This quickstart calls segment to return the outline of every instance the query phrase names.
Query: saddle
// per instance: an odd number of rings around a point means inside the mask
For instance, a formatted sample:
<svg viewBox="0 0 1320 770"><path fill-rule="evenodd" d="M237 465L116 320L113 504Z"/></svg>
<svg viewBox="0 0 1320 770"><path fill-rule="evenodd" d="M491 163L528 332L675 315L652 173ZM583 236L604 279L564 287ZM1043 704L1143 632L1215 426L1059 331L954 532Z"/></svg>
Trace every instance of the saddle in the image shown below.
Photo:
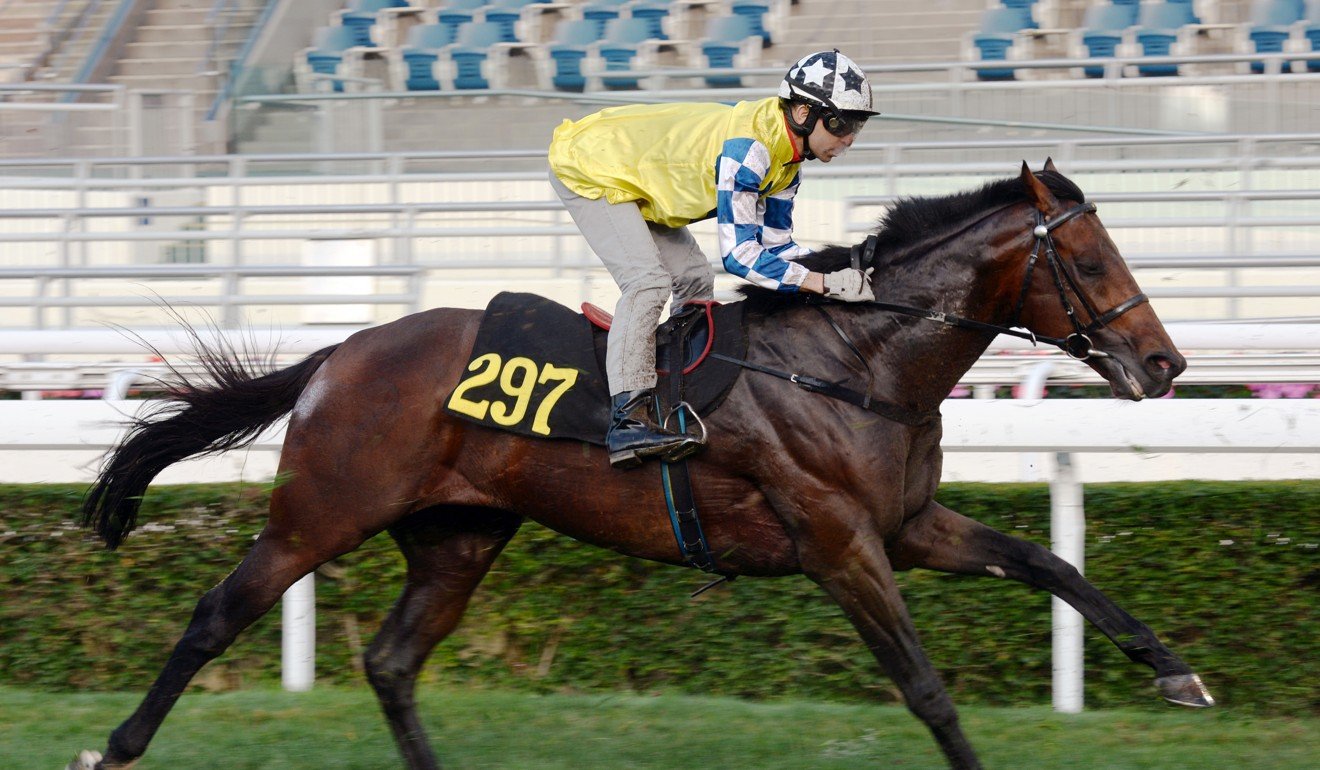
<svg viewBox="0 0 1320 770"><path fill-rule="evenodd" d="M486 307L464 376L445 401L446 411L467 421L529 437L577 440L603 446L609 423L609 392L604 368L610 315L596 306L584 304L581 314L544 297L527 293L501 292ZM707 415L719 407L741 372L741 367L713 357L715 353L735 359L744 357L748 346L742 303L708 304L687 306L657 329L657 359L661 367L657 391L662 417L682 401L697 415ZM689 351L676 375L669 371L669 350L676 344Z"/></svg>

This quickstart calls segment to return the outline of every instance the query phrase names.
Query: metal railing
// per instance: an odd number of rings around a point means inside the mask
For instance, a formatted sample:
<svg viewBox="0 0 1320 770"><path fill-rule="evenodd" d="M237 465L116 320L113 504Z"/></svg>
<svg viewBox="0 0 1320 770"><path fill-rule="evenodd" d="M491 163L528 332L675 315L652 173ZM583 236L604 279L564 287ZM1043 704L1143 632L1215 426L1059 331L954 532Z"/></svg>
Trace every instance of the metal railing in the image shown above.
<svg viewBox="0 0 1320 770"><path fill-rule="evenodd" d="M75 326L74 309L114 306L78 289L103 279L122 279L134 272L146 282L188 277L221 282L197 298L237 320L236 308L293 296L258 286L262 269L286 269L285 277L298 276L306 244L315 240L356 240L376 250L374 264L418 271L402 307L433 304L459 271L517 270L586 284L605 275L547 187L543 150L505 150L489 152L370 153L330 155L188 156L131 159L0 161L0 242L6 245L0 279L0 309L32 308L26 321L8 314L10 324ZM810 168L798 204L799 236L805 243L852 242L896 197L956 191L1015 173L1019 158L1052 156L1102 207L1102 217L1152 297L1164 301L1164 318L1315 316L1320 289L1320 134L1266 136L1074 138L972 143L859 143L843 162ZM522 170L501 172L457 170L506 160ZM698 237L713 242L711 225L694 225ZM206 267L164 264L170 260L203 261ZM58 322L46 317L46 310L65 311Z"/></svg>
<svg viewBox="0 0 1320 770"><path fill-rule="evenodd" d="M69 148L94 149L101 158L137 157L150 149L159 153L192 154L197 133L193 117L193 92L175 89L128 89L123 86L107 84L62 84L26 82L0 85L0 119L7 113L37 113L46 115L46 124L38 129L24 124L21 135L6 136L0 120L0 137L12 151L10 158L26 155L16 143L34 135L40 140L30 158L10 167L61 165L61 161L48 162L53 158L65 158ZM33 95L50 97L42 100L16 101L5 96ZM97 145L89 145L77 136L95 131Z"/></svg>

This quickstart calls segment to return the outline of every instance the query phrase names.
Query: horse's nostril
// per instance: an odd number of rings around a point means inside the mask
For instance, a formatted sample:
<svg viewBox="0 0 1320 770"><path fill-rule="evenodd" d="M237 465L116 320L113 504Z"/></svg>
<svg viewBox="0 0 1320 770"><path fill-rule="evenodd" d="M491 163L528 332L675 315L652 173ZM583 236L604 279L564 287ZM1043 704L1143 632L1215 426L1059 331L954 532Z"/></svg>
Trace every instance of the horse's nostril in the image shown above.
<svg viewBox="0 0 1320 770"><path fill-rule="evenodd" d="M1176 358L1163 354L1153 354L1146 357L1145 363L1148 372L1157 377L1173 378L1182 372L1185 367L1180 356Z"/></svg>

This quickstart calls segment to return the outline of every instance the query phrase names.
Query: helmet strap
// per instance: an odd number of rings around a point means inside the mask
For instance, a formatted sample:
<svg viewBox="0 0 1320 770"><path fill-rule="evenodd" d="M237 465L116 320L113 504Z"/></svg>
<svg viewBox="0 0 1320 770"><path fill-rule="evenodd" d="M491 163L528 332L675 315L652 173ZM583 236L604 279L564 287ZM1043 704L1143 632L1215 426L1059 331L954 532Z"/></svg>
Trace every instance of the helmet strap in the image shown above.
<svg viewBox="0 0 1320 770"><path fill-rule="evenodd" d="M820 117L820 110L819 105L807 102L808 110L807 116L802 123L798 123L794 118L791 106L785 110L788 125L793 132L802 139L802 155L804 159L809 160L817 159L809 143L809 138L815 127Z"/></svg>

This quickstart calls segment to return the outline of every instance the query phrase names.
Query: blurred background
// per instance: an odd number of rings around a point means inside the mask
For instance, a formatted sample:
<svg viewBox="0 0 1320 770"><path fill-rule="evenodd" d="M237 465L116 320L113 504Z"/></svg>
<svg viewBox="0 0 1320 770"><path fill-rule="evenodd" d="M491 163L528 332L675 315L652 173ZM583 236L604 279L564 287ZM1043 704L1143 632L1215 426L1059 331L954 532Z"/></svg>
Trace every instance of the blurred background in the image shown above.
<svg viewBox="0 0 1320 770"><path fill-rule="evenodd" d="M114 556L70 535L81 489L118 433L124 401L161 395L162 355L188 353L180 319L278 363L293 360L362 328L435 306L482 307L499 290L536 291L573 307L586 300L611 308L618 294L546 183L545 149L555 126L608 105L634 102L755 99L772 94L788 66L809 52L837 46L869 73L878 111L845 159L804 166L795 233L807 245L858 242L897 197L952 194L1052 160L1085 191L1190 364L1173 398L1316 401L1320 384L1320 0L1036 0L472 0L0 0L0 484L70 482L73 486L3 487L4 594L30 600L0 605L0 658L8 685L139 689L179 631L195 597L235 562L260 523L279 443L168 469L162 482L257 481L219 494L208 488L153 492L155 520ZM1099 582L1178 645L1224 702L1277 714L1315 713L1316 452L1315 408L1287 413L1258 433L1252 451L1154 451L1135 445L1065 461L1050 451L952 451L945 479L975 482L1160 482L1086 489L1094 511L1085 540ZM475 620L445 652L434 679L534 689L676 688L752 696L893 698L840 617L806 586L768 581L688 602L669 571L562 544L539 530L517 541L474 604ZM958 699L1003 705L1045 695L1050 674L1048 600L1026 604L1021 593L953 595L944 577L913 578L906 585L920 625L934 627L932 652ZM362 645L397 589L398 555L381 540L322 572L321 652L335 681L356 679ZM955 398L1107 398L1109 389L1086 367L1054 353L997 343L952 394ZM960 507L1022 537L1050 540L1049 491L1039 484L987 494L978 486L947 492ZM1092 702L1131 703L1145 679L1101 639L1087 649ZM203 683L221 690L279 675L273 622ZM652 645L658 594L684 634L707 634L709 644ZM758 620L757 645L729 646L715 608L732 624ZM106 637L83 630L112 601L122 626ZM693 226L708 255L717 255L712 226ZM605 593L624 624L596 618ZM510 599L527 582L563 590ZM721 276L716 288L726 300L737 281ZM603 646L638 660L602 659ZM156 603L152 589L183 585Z"/></svg>

